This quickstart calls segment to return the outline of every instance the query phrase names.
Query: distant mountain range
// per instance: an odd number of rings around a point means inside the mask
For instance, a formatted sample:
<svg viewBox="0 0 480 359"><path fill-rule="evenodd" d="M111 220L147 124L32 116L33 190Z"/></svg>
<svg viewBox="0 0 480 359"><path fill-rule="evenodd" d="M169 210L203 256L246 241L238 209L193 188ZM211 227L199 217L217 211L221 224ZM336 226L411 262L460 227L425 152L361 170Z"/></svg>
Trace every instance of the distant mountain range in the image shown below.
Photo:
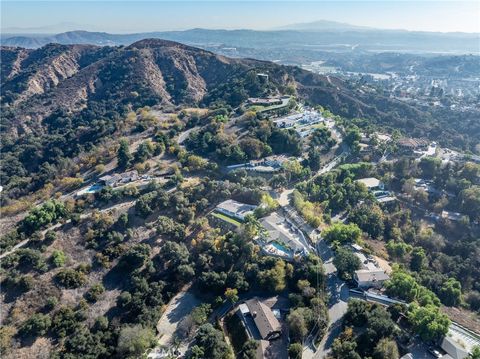
<svg viewBox="0 0 480 359"><path fill-rule="evenodd" d="M250 50L260 50L264 53L271 51L283 50L345 52L359 51L372 52L444 53L457 54L480 53L479 34L455 33L414 32L402 30L382 30L358 27L345 24L330 22L316 22L308 24L300 24L288 26L281 30L264 31L246 30L219 30L193 29L189 30L125 34L112 34L103 32L71 31L54 35L13 35L3 34L1 38L1 44L5 46L17 46L27 48L38 48L49 43L68 44L88 44L104 46L129 45L137 41L148 38L155 38L175 41L211 50L217 48L225 48L233 50L232 56L245 57ZM274 60L269 56L265 57L257 52L255 56Z"/></svg>
<svg viewBox="0 0 480 359"><path fill-rule="evenodd" d="M377 30L370 27L354 25L349 24L340 22L324 20L315 21L306 23L299 23L282 26L272 29L275 30L284 30L307 31L340 31L363 30Z"/></svg>

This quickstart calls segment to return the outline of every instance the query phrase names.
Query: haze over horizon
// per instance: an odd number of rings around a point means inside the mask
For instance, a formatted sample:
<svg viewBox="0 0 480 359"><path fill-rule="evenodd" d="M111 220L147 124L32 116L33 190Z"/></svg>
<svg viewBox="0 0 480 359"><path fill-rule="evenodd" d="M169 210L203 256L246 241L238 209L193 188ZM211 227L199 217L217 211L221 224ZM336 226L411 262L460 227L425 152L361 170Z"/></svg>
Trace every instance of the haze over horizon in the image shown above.
<svg viewBox="0 0 480 359"><path fill-rule="evenodd" d="M398 29L414 31L454 32L480 33L480 25L478 19L480 8L480 2L420 1L285 1L278 2L266 1L248 1L244 2L224 0L220 1L144 1L140 2L126 1L104 1L100 2L84 1L31 1L11 0L2 2L2 32L17 33L56 33L75 30L98 31L113 33L125 33L191 29L192 28L221 29L242 29L269 30L293 24L313 22L323 20L381 29ZM275 16L268 16L274 12Z"/></svg>

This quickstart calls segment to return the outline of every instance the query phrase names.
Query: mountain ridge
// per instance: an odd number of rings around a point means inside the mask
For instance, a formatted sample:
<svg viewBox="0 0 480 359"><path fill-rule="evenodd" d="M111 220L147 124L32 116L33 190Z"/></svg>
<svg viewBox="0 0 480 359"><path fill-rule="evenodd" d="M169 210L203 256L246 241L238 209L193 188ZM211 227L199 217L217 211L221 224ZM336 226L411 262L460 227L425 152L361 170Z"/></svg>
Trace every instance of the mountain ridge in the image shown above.
<svg viewBox="0 0 480 359"><path fill-rule="evenodd" d="M460 33L440 33L414 32L391 30L380 30L308 31L282 30L278 31L236 30L224 30L190 29L191 30L122 34L112 34L103 32L73 31L47 36L14 36L2 35L1 40L1 45L37 48L49 43L72 44L89 44L105 46L129 45L137 41L147 38L160 38L183 43L194 46L220 45L228 47L251 48L264 48L268 49L281 48L301 49L307 47L323 47L338 44L349 44L357 50L370 51L414 51L427 53L436 52L479 53L478 42L478 34Z"/></svg>
<svg viewBox="0 0 480 359"><path fill-rule="evenodd" d="M312 99L317 103L346 116L353 117L365 116L384 117L385 108L376 108L371 101L371 96L354 91L343 80L314 74L296 67L284 66L261 60L228 58L212 52L167 40L145 39L124 47L81 45L66 45L50 44L34 51L20 48L2 47L2 87L4 91L2 98L2 106L8 113L10 128L22 133L36 127L33 123L41 124L46 118L59 111L65 111L71 114L79 113L94 104L107 103L109 107L124 106L128 104L139 106L158 104L173 105L207 105L212 101L222 101L235 107L248 96L263 95L257 90L258 85L252 78L257 71L269 73L269 91L275 93L291 86L296 87L299 95L308 100ZM394 108L400 106L403 113L419 114L413 108L383 97L378 103L390 103Z"/></svg>

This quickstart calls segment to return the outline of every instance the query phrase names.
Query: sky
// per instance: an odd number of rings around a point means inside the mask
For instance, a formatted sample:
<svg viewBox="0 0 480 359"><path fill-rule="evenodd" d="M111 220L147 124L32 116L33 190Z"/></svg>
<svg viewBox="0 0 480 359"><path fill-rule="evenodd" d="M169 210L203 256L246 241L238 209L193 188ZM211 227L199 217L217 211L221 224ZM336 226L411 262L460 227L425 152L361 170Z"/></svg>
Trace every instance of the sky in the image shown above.
<svg viewBox="0 0 480 359"><path fill-rule="evenodd" d="M379 0L375 1L348 0L326 1L275 1L271 0L255 1L238 1L228 0L206 1L153 1L124 1L120 0L100 1L79 0L46 1L1 0L1 32L31 33L35 32L52 33L74 30L102 31L116 33L179 30L194 28L235 29L247 29L266 30L289 24L310 22L320 20L337 21L356 25L387 29L402 29L420 31L455 32L473 32L480 33L480 1L434 1L430 0L408 1Z"/></svg>

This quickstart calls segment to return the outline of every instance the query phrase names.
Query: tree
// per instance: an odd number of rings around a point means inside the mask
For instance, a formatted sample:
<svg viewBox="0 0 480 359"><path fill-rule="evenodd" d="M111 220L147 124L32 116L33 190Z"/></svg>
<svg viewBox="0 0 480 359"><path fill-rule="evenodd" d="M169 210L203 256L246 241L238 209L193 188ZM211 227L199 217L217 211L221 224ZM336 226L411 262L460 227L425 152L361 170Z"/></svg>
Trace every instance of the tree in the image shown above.
<svg viewBox="0 0 480 359"><path fill-rule="evenodd" d="M351 250L341 247L335 252L335 257L333 263L337 269L339 275L343 280L347 280L352 279L355 271L360 268L361 264L360 260Z"/></svg>
<svg viewBox="0 0 480 359"><path fill-rule="evenodd" d="M117 152L118 167L121 169L124 169L128 167L133 158L133 157L130 152L129 145L127 139L122 138L119 142L119 148Z"/></svg>
<svg viewBox="0 0 480 359"><path fill-rule="evenodd" d="M295 342L302 342L308 333L309 328L308 324L306 320L304 311L309 309L307 308L301 307L293 310L290 313L287 317L287 322L289 330L290 338Z"/></svg>
<svg viewBox="0 0 480 359"><path fill-rule="evenodd" d="M480 186L475 185L470 187L463 190L460 194L462 209L465 213L469 215L472 220L480 220Z"/></svg>
<svg viewBox="0 0 480 359"><path fill-rule="evenodd" d="M361 359L361 357L356 351L357 345L355 341L349 340L341 340L338 338L336 338L333 343L332 348L332 352L333 358L338 359Z"/></svg>
<svg viewBox="0 0 480 359"><path fill-rule="evenodd" d="M368 317L368 313L371 307L371 304L367 302L360 299L354 299L349 300L347 312L346 312L344 317L344 321L346 325L354 326L358 327L364 325L366 322Z"/></svg>
<svg viewBox="0 0 480 359"><path fill-rule="evenodd" d="M412 251L411 256L410 266L411 270L419 272L427 266L427 258L424 250L420 247L414 247Z"/></svg>
<svg viewBox="0 0 480 359"><path fill-rule="evenodd" d="M3 325L1 326L0 327L0 355L4 356L6 354L13 348L13 338L16 333L16 328L10 325Z"/></svg>
<svg viewBox="0 0 480 359"><path fill-rule="evenodd" d="M155 344L156 340L153 330L149 328L145 328L140 325L133 326L126 326L121 329L119 334L117 348L118 353L125 357L130 358L138 358L142 356L147 349L151 347Z"/></svg>
<svg viewBox="0 0 480 359"><path fill-rule="evenodd" d="M386 338L382 338L375 347L375 349L373 353L373 358L376 359L398 359L399 357L399 353L397 345L395 341L395 340L390 339Z"/></svg>
<svg viewBox="0 0 480 359"><path fill-rule="evenodd" d="M462 294L461 287L461 283L453 278L449 278L446 282L445 281L440 289L439 297L442 303L448 306L456 306L460 303Z"/></svg>
<svg viewBox="0 0 480 359"><path fill-rule="evenodd" d="M470 359L480 359L480 346L474 346L469 354L467 358Z"/></svg>
<svg viewBox="0 0 480 359"><path fill-rule="evenodd" d="M268 290L272 291L279 292L285 289L286 285L286 266L284 261L279 259L275 263L274 267L263 271L260 274L260 280L261 284L265 286Z"/></svg>
<svg viewBox="0 0 480 359"><path fill-rule="evenodd" d="M152 140L148 140L146 141L141 143L138 148L135 154L135 161L138 162L143 162L150 158L155 150L154 145L151 141ZM119 160L119 166L120 164L120 159ZM132 159L130 158L129 162ZM120 157L120 153L119 156Z"/></svg>
<svg viewBox="0 0 480 359"><path fill-rule="evenodd" d="M340 222L336 222L323 232L323 237L329 242L337 242L342 244L347 243L354 243L359 240L362 232L360 228L354 223L346 224Z"/></svg>
<svg viewBox="0 0 480 359"><path fill-rule="evenodd" d="M195 337L196 343L203 353L202 358L221 359L227 359L231 356L231 352L229 346L225 341L222 332L216 329L209 323L203 325L199 328Z"/></svg>
<svg viewBox="0 0 480 359"><path fill-rule="evenodd" d="M52 332L56 335L60 337L64 337L71 334L77 330L79 325L79 321L84 319L79 315L80 313L76 312L70 307L61 307L55 314L52 321Z"/></svg>
<svg viewBox="0 0 480 359"><path fill-rule="evenodd" d="M238 294L238 290L235 288L227 288L225 291L225 296L228 301L232 304L236 303L239 299Z"/></svg>
<svg viewBox="0 0 480 359"><path fill-rule="evenodd" d="M302 359L303 347L300 343L293 343L289 345L288 351L289 359Z"/></svg>
<svg viewBox="0 0 480 359"><path fill-rule="evenodd" d="M428 157L423 157L420 161L419 166L422 172L422 176L425 178L431 179L435 177L441 165L441 160L435 157L431 157L427 156Z"/></svg>
<svg viewBox="0 0 480 359"><path fill-rule="evenodd" d="M377 238L383 234L384 230L384 216L383 212L379 206L375 204L361 204L355 208L352 212L349 217L350 221L357 224L363 231L367 233L373 238Z"/></svg>
<svg viewBox="0 0 480 359"><path fill-rule="evenodd" d="M423 306L419 306L415 304L412 304L409 309L408 315L408 319L412 326L415 332L419 334L423 340L428 341L436 340L447 334L450 325L450 321L446 315L442 313L437 306L430 304Z"/></svg>
<svg viewBox="0 0 480 359"><path fill-rule="evenodd" d="M240 359L253 359L257 358L257 351L258 343L257 341L253 339L249 339L243 344L241 352Z"/></svg>
<svg viewBox="0 0 480 359"><path fill-rule="evenodd" d="M385 285L388 294L393 296L402 298L410 302L414 300L417 296L418 292L418 285L414 278L407 273L403 271L399 270L394 270L389 281Z"/></svg>
<svg viewBox="0 0 480 359"><path fill-rule="evenodd" d="M41 336L46 334L51 325L51 317L47 314L43 314L37 313L34 314L28 319L23 323L20 329L20 333L23 335L28 335Z"/></svg>
<svg viewBox="0 0 480 359"><path fill-rule="evenodd" d="M150 246L146 244L137 244L130 248L127 252L122 258L121 261L123 265L129 268L136 268L140 267L144 264L145 260L149 258L150 254Z"/></svg>

